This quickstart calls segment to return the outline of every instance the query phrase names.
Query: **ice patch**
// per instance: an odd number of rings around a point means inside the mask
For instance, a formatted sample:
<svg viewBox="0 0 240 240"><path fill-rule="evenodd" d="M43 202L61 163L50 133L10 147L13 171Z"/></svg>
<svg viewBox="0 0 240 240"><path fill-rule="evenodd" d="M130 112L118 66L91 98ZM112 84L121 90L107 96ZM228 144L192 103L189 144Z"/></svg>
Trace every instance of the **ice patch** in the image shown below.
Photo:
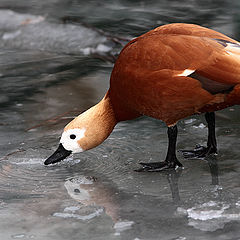
<svg viewBox="0 0 240 240"><path fill-rule="evenodd" d="M99 209L95 210L96 211L87 215L82 215L74 213L81 208L73 207L67 207L67 209L66 207L62 213L54 213L53 215L54 217L69 218L74 218L78 220L81 220L85 221L90 220L98 216L100 216L103 211L103 209Z"/></svg>
<svg viewBox="0 0 240 240"><path fill-rule="evenodd" d="M0 47L2 48L38 50L69 54L79 54L83 52L88 55L93 52L104 53L112 49L105 44L109 41L105 36L92 29L80 25L68 24L59 24L49 21L41 16L36 16L28 14L23 14L7 10L0 10L0 31L3 41L0 41Z"/></svg>
<svg viewBox="0 0 240 240"><path fill-rule="evenodd" d="M21 165L36 165L34 164L42 165L43 161L43 159L37 158L29 158L31 159L23 158L22 159L20 158L19 157L18 162L13 162L11 161L12 164Z"/></svg>
<svg viewBox="0 0 240 240"><path fill-rule="evenodd" d="M18 107L22 107L24 105L21 103L17 103L16 106Z"/></svg>
<svg viewBox="0 0 240 240"><path fill-rule="evenodd" d="M177 209L177 213L180 215L187 215L187 210L181 207L178 207Z"/></svg>
<svg viewBox="0 0 240 240"><path fill-rule="evenodd" d="M192 127L198 129L202 129L207 128L205 127L207 126L202 123L200 123L199 126L194 126Z"/></svg>
<svg viewBox="0 0 240 240"><path fill-rule="evenodd" d="M92 53L93 49L93 48L88 47L80 50L82 51L81 52L85 55L90 55Z"/></svg>
<svg viewBox="0 0 240 240"><path fill-rule="evenodd" d="M2 9L1 11L0 9L0 28L7 29L15 29L18 27L28 24L33 24L41 22L45 20L45 17L41 16L37 16L29 14L23 14L17 13L11 10Z"/></svg>
<svg viewBox="0 0 240 240"><path fill-rule="evenodd" d="M63 160L65 161L62 161L56 164L61 164L66 163L70 165L74 165L79 163L82 161L79 159L75 159L74 160L73 155L71 155L65 159Z"/></svg>
<svg viewBox="0 0 240 240"><path fill-rule="evenodd" d="M187 210L188 217L197 220L201 220L203 221L216 218L220 218L224 212L224 211L230 207L230 205L226 204L219 203L212 201L209 202L192 208L191 208Z"/></svg>
<svg viewBox="0 0 240 240"><path fill-rule="evenodd" d="M134 223L133 221L118 221L120 222L116 222L113 228L115 229L115 234L116 236L120 235L120 233L126 230L131 229L131 228Z"/></svg>
<svg viewBox="0 0 240 240"><path fill-rule="evenodd" d="M109 52L113 49L112 48L104 44L100 44L96 47L96 51L99 52Z"/></svg>
<svg viewBox="0 0 240 240"><path fill-rule="evenodd" d="M97 47L93 48L94 47L88 47L81 49L81 51L84 55L88 55L96 53L105 53L110 52L113 48L108 46L104 44L98 44Z"/></svg>
<svg viewBox="0 0 240 240"><path fill-rule="evenodd" d="M21 234L15 234L10 237L13 239L34 239L35 237L35 235L27 235L23 233L19 233Z"/></svg>
<svg viewBox="0 0 240 240"><path fill-rule="evenodd" d="M24 234L17 234L10 236L14 239L21 239L26 237L26 235Z"/></svg>
<svg viewBox="0 0 240 240"><path fill-rule="evenodd" d="M41 22L45 20L45 17L41 16L32 16L32 18L28 18L22 22L21 23L22 25L29 24L35 24Z"/></svg>
<svg viewBox="0 0 240 240"><path fill-rule="evenodd" d="M7 204L1 200L0 201L0 209L3 208L5 208L3 207Z"/></svg>
<svg viewBox="0 0 240 240"><path fill-rule="evenodd" d="M4 33L2 37L3 40L8 40L13 39L19 35L21 34L21 30L16 30L18 31Z"/></svg>
<svg viewBox="0 0 240 240"><path fill-rule="evenodd" d="M189 119L184 120L184 122L185 124L189 124L195 122L197 120L192 118L190 119Z"/></svg>
<svg viewBox="0 0 240 240"><path fill-rule="evenodd" d="M80 209L78 206L69 206L71 207L66 207L64 210L64 212L69 212L67 211L74 212Z"/></svg>
<svg viewBox="0 0 240 240"><path fill-rule="evenodd" d="M209 202L197 205L191 208L187 209L181 208L182 207L177 208L178 215L179 214L188 216L188 225L200 230L205 231L211 231L209 232L215 231L218 229L223 229L226 223L236 220L240 220L240 211L238 207L236 208L238 201L236 204L232 205L223 202L209 201Z"/></svg>

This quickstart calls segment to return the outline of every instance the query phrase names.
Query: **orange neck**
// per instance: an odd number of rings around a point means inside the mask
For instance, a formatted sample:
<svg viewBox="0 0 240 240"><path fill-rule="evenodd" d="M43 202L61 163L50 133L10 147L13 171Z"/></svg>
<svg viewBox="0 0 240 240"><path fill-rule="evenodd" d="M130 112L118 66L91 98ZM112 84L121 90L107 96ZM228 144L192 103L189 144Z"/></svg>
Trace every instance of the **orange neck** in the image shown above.
<svg viewBox="0 0 240 240"><path fill-rule="evenodd" d="M117 123L111 103L110 98L106 95L100 102L77 117L72 121L65 127L64 131L71 129L85 129L84 138L79 140L79 144L83 150L87 150L95 147L102 143L110 134L113 130Z"/></svg>

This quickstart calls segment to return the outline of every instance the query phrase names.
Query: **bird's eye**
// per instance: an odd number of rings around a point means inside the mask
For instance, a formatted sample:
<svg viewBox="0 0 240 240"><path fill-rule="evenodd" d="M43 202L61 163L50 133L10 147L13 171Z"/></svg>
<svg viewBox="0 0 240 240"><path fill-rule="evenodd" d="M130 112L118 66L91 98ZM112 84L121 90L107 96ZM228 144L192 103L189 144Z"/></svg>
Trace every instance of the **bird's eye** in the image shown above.
<svg viewBox="0 0 240 240"><path fill-rule="evenodd" d="M76 135L75 134L71 134L70 137L70 139L75 139L76 137Z"/></svg>

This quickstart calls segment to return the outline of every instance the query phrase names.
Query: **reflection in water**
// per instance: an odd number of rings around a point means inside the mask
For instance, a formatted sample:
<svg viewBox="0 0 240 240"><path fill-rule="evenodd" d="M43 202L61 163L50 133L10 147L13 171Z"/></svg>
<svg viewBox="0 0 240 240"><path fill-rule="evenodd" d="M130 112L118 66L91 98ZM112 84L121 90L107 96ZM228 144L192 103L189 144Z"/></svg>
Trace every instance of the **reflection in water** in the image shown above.
<svg viewBox="0 0 240 240"><path fill-rule="evenodd" d="M173 202L178 204L181 200L179 192L179 178L181 177L182 173L183 170L180 168L167 173L166 175L168 180L169 185L171 190ZM212 185L217 186L219 185L218 166L217 160L216 156L210 156L207 160L208 165L210 170L211 178ZM200 160L195 160L198 161Z"/></svg>
<svg viewBox="0 0 240 240"><path fill-rule="evenodd" d="M178 185L178 181L182 173L182 169L181 168L176 170L170 172L170 173L167 174L167 177L171 191L172 195L173 202L175 203L179 203L180 201L179 189Z"/></svg>
<svg viewBox="0 0 240 240"><path fill-rule="evenodd" d="M210 156L207 160L211 174L212 178L212 185L219 185L218 169L217 157L215 156Z"/></svg>
<svg viewBox="0 0 240 240"><path fill-rule="evenodd" d="M106 214L110 216L112 218L113 222L117 222L119 219L119 207L116 201L116 192L112 189L108 188L98 180L97 179L93 177L89 177L79 176L80 177L70 179L66 181L64 185L67 190L68 194L75 200L78 201L87 206L92 205L96 205L104 207Z"/></svg>
<svg viewBox="0 0 240 240"><path fill-rule="evenodd" d="M67 190L68 194L75 200L87 206L92 205L96 205L104 207L106 214L110 216L115 223L121 220L121 209L119 204L118 193L115 188L110 188L102 183L97 179L93 177L78 176L78 177L68 179L64 185ZM179 190L179 180L182 174L183 169L176 169L178 170L166 171L165 175L168 181L171 192L173 203L177 205L181 205ZM218 166L215 158L214 165L210 159L208 163L210 170L213 185L218 185Z"/></svg>

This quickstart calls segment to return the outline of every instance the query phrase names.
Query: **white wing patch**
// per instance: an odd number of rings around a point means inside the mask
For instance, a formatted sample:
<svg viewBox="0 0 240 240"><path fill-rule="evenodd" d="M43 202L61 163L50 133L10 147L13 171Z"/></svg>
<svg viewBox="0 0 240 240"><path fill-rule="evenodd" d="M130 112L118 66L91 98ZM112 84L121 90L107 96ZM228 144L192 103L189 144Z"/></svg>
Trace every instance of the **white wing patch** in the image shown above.
<svg viewBox="0 0 240 240"><path fill-rule="evenodd" d="M195 70L189 69L185 69L184 71L176 75L177 76L188 76L192 74L194 71L195 73Z"/></svg>
<svg viewBox="0 0 240 240"><path fill-rule="evenodd" d="M227 43L227 46L225 48L226 53L235 59L236 61L240 61L240 45L238 44L231 43Z"/></svg>
<svg viewBox="0 0 240 240"><path fill-rule="evenodd" d="M240 53L240 45L236 43L226 43L227 47L226 45L225 49L228 53L237 54L239 55Z"/></svg>
<svg viewBox="0 0 240 240"><path fill-rule="evenodd" d="M223 46L224 46L224 48L225 52L233 57L237 58L238 62L239 61L240 55L240 43L238 42L231 42L226 40L220 39L214 39Z"/></svg>

